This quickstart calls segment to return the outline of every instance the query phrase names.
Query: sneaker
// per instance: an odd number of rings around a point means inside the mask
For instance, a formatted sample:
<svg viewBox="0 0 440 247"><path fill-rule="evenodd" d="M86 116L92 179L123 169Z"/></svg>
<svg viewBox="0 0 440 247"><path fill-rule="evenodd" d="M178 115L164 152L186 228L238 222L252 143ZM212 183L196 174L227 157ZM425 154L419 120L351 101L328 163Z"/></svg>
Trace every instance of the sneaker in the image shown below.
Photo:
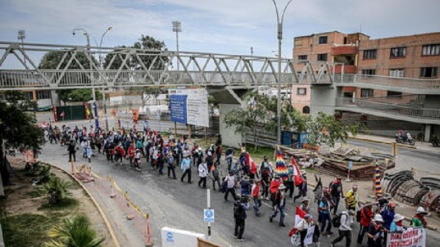
<svg viewBox="0 0 440 247"><path fill-rule="evenodd" d="M279 226L282 227L286 227L286 225L282 223L280 223Z"/></svg>
<svg viewBox="0 0 440 247"><path fill-rule="evenodd" d="M245 240L242 238L237 239L238 242L243 242Z"/></svg>
<svg viewBox="0 0 440 247"><path fill-rule="evenodd" d="M334 244L332 243L330 243L330 247L334 247Z"/></svg>
<svg viewBox="0 0 440 247"><path fill-rule="evenodd" d="M273 221L273 217L270 217L269 220L272 224Z"/></svg>

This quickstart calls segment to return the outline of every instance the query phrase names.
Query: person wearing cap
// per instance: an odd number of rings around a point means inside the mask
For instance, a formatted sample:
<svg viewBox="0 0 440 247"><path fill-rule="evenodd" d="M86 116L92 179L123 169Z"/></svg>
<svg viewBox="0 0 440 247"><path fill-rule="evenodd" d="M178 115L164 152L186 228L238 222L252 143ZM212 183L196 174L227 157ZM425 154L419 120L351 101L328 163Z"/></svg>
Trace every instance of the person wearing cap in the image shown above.
<svg viewBox="0 0 440 247"><path fill-rule="evenodd" d="M286 195L289 191L289 198L291 198L293 197L294 189L294 171L293 166L292 164L288 164L287 169L288 174L287 178L284 182L285 185L287 189L286 190Z"/></svg>
<svg viewBox="0 0 440 247"><path fill-rule="evenodd" d="M198 186L201 187L201 183L203 186L202 186L205 190L206 186L206 182L208 173L208 168L207 163L205 158L205 161L201 162L198 166L198 173L199 177Z"/></svg>
<svg viewBox="0 0 440 247"><path fill-rule="evenodd" d="M167 169L168 178L170 178L171 172L173 176L173 179L177 179L176 176L175 171L175 167L174 163L177 162L176 156L178 155L174 152L176 151L171 151L167 156L166 158L167 166L168 171Z"/></svg>
<svg viewBox="0 0 440 247"><path fill-rule="evenodd" d="M334 205L331 206L330 210L334 209L333 210L333 214L336 214L337 212L340 200L340 198L344 198L343 189L342 184L341 177L337 177L336 179L329 184L330 194L331 192L333 203L334 201Z"/></svg>
<svg viewBox="0 0 440 247"><path fill-rule="evenodd" d="M309 198L307 197L303 197L303 198L299 206L300 209L307 213L309 213L309 207L310 209L309 202Z"/></svg>
<svg viewBox="0 0 440 247"><path fill-rule="evenodd" d="M339 235L337 238L332 241L331 240L330 246L333 247L336 243L340 242L344 237L346 240L346 247L350 247L351 245L352 230L353 224L353 216L355 215L355 211L353 210L349 210L348 212L345 210L341 212L340 225L338 229Z"/></svg>
<svg viewBox="0 0 440 247"><path fill-rule="evenodd" d="M228 197L229 193L231 193L234 200L236 200L237 197L235 191L236 179L233 171L230 171L228 175L226 176L224 180L227 184L226 187L226 191L224 196L224 200L227 201L228 201Z"/></svg>
<svg viewBox="0 0 440 247"><path fill-rule="evenodd" d="M306 174L304 171L301 176L302 180L301 184L299 185L298 186L299 192L298 190L298 195L294 196L293 200L295 203L296 199L298 199L302 197L306 197L307 193L307 179Z"/></svg>
<svg viewBox="0 0 440 247"><path fill-rule="evenodd" d="M286 199L285 190L286 188L284 184L281 184L278 188L276 193L275 194L272 206L273 210L273 212L268 221L273 222L273 217L274 219L277 215L279 210L280 214L280 217L279 226L284 227L285 227L284 221L285 215L284 211L286 204Z"/></svg>
<svg viewBox="0 0 440 247"><path fill-rule="evenodd" d="M275 195L278 190L278 187L283 183L281 178L280 178L279 174L276 173L274 177L270 183L269 190L270 195L270 199L273 203L274 197Z"/></svg>
<svg viewBox="0 0 440 247"><path fill-rule="evenodd" d="M346 193L345 198L346 209L349 210L353 210L355 211L357 206L361 206L357 204L359 204L358 195L357 190L358 192L358 187L357 185L353 185L351 190L350 190Z"/></svg>
<svg viewBox="0 0 440 247"><path fill-rule="evenodd" d="M305 246L304 241L306 237L307 233L309 227L315 227L315 233L317 230L316 223L315 223L312 215L310 214L306 214L303 219L300 220L295 226L295 227L298 231L300 236L300 246L303 247Z"/></svg>
<svg viewBox="0 0 440 247"><path fill-rule="evenodd" d="M260 197L260 192L261 180L257 179L256 179L252 185L251 194L254 203L253 207L255 215L255 216L259 216L260 215L259 208L261 207L262 203Z"/></svg>
<svg viewBox="0 0 440 247"><path fill-rule="evenodd" d="M234 150L230 147L226 150L225 155L225 160L227 164L228 173L231 170L232 166Z"/></svg>
<svg viewBox="0 0 440 247"><path fill-rule="evenodd" d="M190 155L185 155L181 162L180 167L182 171L181 182L183 182L186 175L187 176L188 174L188 183L191 183L191 160L189 156Z"/></svg>
<svg viewBox="0 0 440 247"><path fill-rule="evenodd" d="M376 214L373 219L373 220L369 226L367 232L368 241L367 244L368 247L382 247L382 234L384 230L383 226L383 222L384 222L382 217L380 214Z"/></svg>
<svg viewBox="0 0 440 247"><path fill-rule="evenodd" d="M426 219L424 217L429 213L422 207L418 207L416 213L412 219L411 222L410 226L418 228L426 228L428 224L427 223Z"/></svg>
<svg viewBox="0 0 440 247"><path fill-rule="evenodd" d="M360 227L358 235L357 240L358 245L362 245L365 233L366 233L371 222L374 217L373 209L373 204L369 203L370 204L367 204L361 208L360 213L361 218L360 219Z"/></svg>
<svg viewBox="0 0 440 247"><path fill-rule="evenodd" d="M242 179L239 182L240 186L241 196L249 196L251 192L251 186L252 186L249 180L249 176L245 175L244 175Z"/></svg>
<svg viewBox="0 0 440 247"><path fill-rule="evenodd" d="M137 171L141 171L140 166L141 154L141 150L137 149L134 157L134 166Z"/></svg>
<svg viewBox="0 0 440 247"><path fill-rule="evenodd" d="M269 195L268 191L270 182L271 180L272 168L268 162L268 157L264 155L262 163L260 165L260 172L262 179L261 184L262 182L262 196L267 200L269 199Z"/></svg>
<svg viewBox="0 0 440 247"><path fill-rule="evenodd" d="M321 225L320 232L324 235L329 235L333 234L331 231L332 226L330 212L330 207L332 204L331 195L327 187L323 189L324 195L318 204L318 214L319 212L318 221Z"/></svg>
<svg viewBox="0 0 440 247"><path fill-rule="evenodd" d="M403 225L403 221L405 218L405 217L399 214L395 214L394 217L393 222L391 224L390 229L390 233L402 233L405 229L405 227Z"/></svg>

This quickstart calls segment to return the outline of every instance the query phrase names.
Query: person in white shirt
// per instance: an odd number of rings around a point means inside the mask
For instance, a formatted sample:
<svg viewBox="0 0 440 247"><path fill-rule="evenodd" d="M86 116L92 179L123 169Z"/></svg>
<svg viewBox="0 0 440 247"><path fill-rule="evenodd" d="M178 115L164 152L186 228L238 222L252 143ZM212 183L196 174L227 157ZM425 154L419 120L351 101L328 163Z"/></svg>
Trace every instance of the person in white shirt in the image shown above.
<svg viewBox="0 0 440 247"><path fill-rule="evenodd" d="M310 227L314 225L316 225L311 214L306 214L303 219L299 221L295 227L298 231L300 236L300 239L301 247L304 247L304 241L306 237L309 226Z"/></svg>
<svg viewBox="0 0 440 247"><path fill-rule="evenodd" d="M230 192L233 196L234 202L237 198L235 191L236 179L233 171L230 171L228 175L225 177L224 181L228 182L227 183L227 189L224 196L224 200L227 201L228 201L228 196Z"/></svg>
<svg viewBox="0 0 440 247"><path fill-rule="evenodd" d="M336 243L341 241L345 236L346 240L346 247L350 247L351 245L351 238L353 223L353 216L355 215L355 211L351 210L347 211L343 211L341 212L340 225L338 229L339 231L339 236L330 243L330 246L333 247Z"/></svg>
<svg viewBox="0 0 440 247"><path fill-rule="evenodd" d="M202 183L203 184L202 188L206 188L206 181L208 173L208 169L206 161L203 161L203 162L199 164L198 169L200 180L199 178L198 186L200 187Z"/></svg>

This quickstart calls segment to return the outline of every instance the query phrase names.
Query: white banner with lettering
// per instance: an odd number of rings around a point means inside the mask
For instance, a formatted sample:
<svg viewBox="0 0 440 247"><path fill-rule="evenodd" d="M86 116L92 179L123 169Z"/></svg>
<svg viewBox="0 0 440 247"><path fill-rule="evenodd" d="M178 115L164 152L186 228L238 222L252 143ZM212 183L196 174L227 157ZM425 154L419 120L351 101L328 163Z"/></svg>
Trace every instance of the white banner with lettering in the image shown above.
<svg viewBox="0 0 440 247"><path fill-rule="evenodd" d="M307 234L304 240L304 244L307 245L312 244L313 242L313 237L315 229L316 226L314 225L310 227L307 230Z"/></svg>
<svg viewBox="0 0 440 247"><path fill-rule="evenodd" d="M402 233L390 233L388 236L387 243L386 247L425 247L426 245L426 229L422 228L409 228Z"/></svg>

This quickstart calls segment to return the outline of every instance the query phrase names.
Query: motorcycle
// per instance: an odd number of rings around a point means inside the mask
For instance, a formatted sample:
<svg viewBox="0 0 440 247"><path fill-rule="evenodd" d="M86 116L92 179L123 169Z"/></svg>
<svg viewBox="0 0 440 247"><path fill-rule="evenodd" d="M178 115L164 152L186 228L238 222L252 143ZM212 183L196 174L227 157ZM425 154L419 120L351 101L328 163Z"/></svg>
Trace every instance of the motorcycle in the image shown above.
<svg viewBox="0 0 440 247"><path fill-rule="evenodd" d="M416 141L415 140L411 135L411 134L407 132L405 133L396 133L395 135L395 139L396 143L406 144L407 143L413 146L414 146Z"/></svg>

